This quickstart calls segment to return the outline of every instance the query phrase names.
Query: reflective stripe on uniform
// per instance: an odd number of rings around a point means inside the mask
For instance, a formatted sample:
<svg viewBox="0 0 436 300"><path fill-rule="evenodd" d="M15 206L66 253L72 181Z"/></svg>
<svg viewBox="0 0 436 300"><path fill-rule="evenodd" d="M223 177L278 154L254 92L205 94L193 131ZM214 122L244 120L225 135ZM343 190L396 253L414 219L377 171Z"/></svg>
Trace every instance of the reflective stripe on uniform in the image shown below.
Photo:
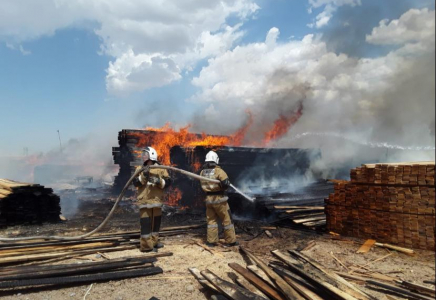
<svg viewBox="0 0 436 300"><path fill-rule="evenodd" d="M206 204L219 204L227 201L228 199L228 197L224 197L219 200L215 201L206 201Z"/></svg>
<svg viewBox="0 0 436 300"><path fill-rule="evenodd" d="M229 229L234 228L234 225L233 224L229 224L229 225L223 227L225 231L226 230Z"/></svg>
<svg viewBox="0 0 436 300"><path fill-rule="evenodd" d="M211 225L207 225L207 228L218 228L218 224L209 224Z"/></svg>
<svg viewBox="0 0 436 300"><path fill-rule="evenodd" d="M141 233L140 238L147 239L151 237L153 235L151 234L142 234Z"/></svg>
<svg viewBox="0 0 436 300"><path fill-rule="evenodd" d="M159 236L159 232L152 232L151 235L154 236Z"/></svg>
<svg viewBox="0 0 436 300"><path fill-rule="evenodd" d="M140 210L142 208L154 208L161 207L164 205L160 203L155 203L153 204L147 204L139 205Z"/></svg>

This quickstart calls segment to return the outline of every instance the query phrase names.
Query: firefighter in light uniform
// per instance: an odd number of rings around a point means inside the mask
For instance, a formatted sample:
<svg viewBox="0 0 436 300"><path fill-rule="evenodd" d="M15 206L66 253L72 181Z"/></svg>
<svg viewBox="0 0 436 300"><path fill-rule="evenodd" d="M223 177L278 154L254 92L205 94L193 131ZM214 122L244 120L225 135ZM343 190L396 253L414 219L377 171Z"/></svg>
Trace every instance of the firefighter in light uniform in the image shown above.
<svg viewBox="0 0 436 300"><path fill-rule="evenodd" d="M133 182L134 186L137 187L137 198L140 211L140 251L143 252L157 251L158 248L162 248L163 246L159 241L159 234L161 222L162 208L164 196L164 189L170 185L171 180L167 170L161 169L149 169L151 170L142 172ZM154 165L158 164L158 159L156 150L152 147L148 147L143 151L144 166L149 165Z"/></svg>
<svg viewBox="0 0 436 300"><path fill-rule="evenodd" d="M206 199L207 233L207 246L214 246L219 242L218 233L218 221L221 221L224 228L225 241L227 245L234 246L239 244L236 239L234 226L232 220L229 206L227 202L228 198L225 193L230 185L229 179L226 173L218 166L219 160L218 156L213 150L206 154L205 164L200 174L200 175L212 179L216 179L220 181L220 183L212 183L207 181L201 180L201 187L206 194Z"/></svg>

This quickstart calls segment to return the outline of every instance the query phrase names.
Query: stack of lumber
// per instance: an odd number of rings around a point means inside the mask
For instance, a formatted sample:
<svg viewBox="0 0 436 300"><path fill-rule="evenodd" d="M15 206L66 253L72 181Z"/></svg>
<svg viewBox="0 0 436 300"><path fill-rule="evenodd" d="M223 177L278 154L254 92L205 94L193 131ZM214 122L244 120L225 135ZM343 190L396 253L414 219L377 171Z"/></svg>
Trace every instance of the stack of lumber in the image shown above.
<svg viewBox="0 0 436 300"><path fill-rule="evenodd" d="M362 238L369 238L410 248L435 250L435 189L434 182L435 162L423 162L421 163L404 163L367 165L351 170L351 181L340 181L335 184L335 192L326 199L326 205L327 225L329 230L344 235Z"/></svg>
<svg viewBox="0 0 436 300"><path fill-rule="evenodd" d="M59 216L61 212L60 201L59 196L55 195L52 189L37 184L23 183L4 179L0 179L0 227L24 224L39 224L43 222L55 222L59 221Z"/></svg>
<svg viewBox="0 0 436 300"><path fill-rule="evenodd" d="M314 229L322 227L326 225L326 216L324 210L324 206L295 206L277 205L273 205L274 212L279 214L280 221L282 224L285 220L293 222L291 224L299 225L310 228ZM277 224L277 222L274 223Z"/></svg>
<svg viewBox="0 0 436 300"><path fill-rule="evenodd" d="M355 281L382 294L390 294L394 293L404 298L426 300L434 299L434 290L423 286L400 280L387 276L381 276L378 280L374 280L370 275L364 277L336 272L327 268L318 262L298 251L288 249L288 254L276 250L270 251L277 260L265 262L250 251L241 247L241 250L246 257L245 261L253 262L245 267L237 263L231 263L227 265L237 273L230 276L233 282L220 277L208 269L201 271L196 268L189 268L190 273L198 280L200 285L214 294L233 300L250 299L260 300L269 299L279 300L292 299L301 300L305 299L310 300L334 299L351 300L372 300L377 299L350 282L347 279ZM385 283L379 280L390 282Z"/></svg>
<svg viewBox="0 0 436 300"><path fill-rule="evenodd" d="M264 218L268 220L269 223L283 227L290 227L298 229L302 229L306 228L313 229L320 229L325 228L326 222L326 218L324 210L324 200L328 195L334 191L334 187L332 183L324 180L311 183L296 189L293 192L273 194L269 196L256 195L256 210L261 211L264 207L268 212Z"/></svg>
<svg viewBox="0 0 436 300"><path fill-rule="evenodd" d="M162 273L162 269L154 265L158 257L164 257L173 255L168 252L146 254L138 252L138 256L110 259L106 253L135 249L139 248L139 232L134 231L130 232L107 233L83 239L64 241L45 241L37 240L13 243L0 243L0 289L21 287L20 288L48 286L52 287L69 284L86 284L101 281L118 280L142 276L147 276ZM166 236L184 234L189 229L193 229L206 226L203 224L163 228L159 236ZM91 261L83 263L83 260Z"/></svg>

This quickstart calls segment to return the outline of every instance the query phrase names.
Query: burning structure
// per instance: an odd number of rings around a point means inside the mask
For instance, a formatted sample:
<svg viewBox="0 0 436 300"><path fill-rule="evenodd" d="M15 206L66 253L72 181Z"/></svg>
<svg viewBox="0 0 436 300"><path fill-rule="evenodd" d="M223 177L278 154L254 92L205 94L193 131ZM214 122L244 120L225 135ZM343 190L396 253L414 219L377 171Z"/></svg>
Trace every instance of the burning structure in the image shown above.
<svg viewBox="0 0 436 300"><path fill-rule="evenodd" d="M134 172L135 165L142 165L141 155L142 149L149 145L158 150L162 164L171 165L199 174L206 153L210 150L215 150L220 157L220 164L227 173L233 183L251 194L266 195L273 193L278 194L288 191L296 183L305 184L310 181L316 181L316 176L310 172L310 164L311 158L321 156L320 151L311 149L283 149L256 147L240 147L247 125L232 136L215 136L190 133L186 127L177 132L167 127L156 130L151 129L143 130L123 130L118 133L119 147L113 147L114 162L120 166L119 173L114 182L114 191L119 192ZM202 194L198 182L186 178L180 175L174 174L175 183L167 194L167 204L182 207L197 208L202 206ZM240 198L236 194L230 193L229 203L235 213L242 212L246 215L250 210L252 215L260 211L254 209L254 204ZM318 203L322 203L324 198L320 197ZM267 138L274 138L271 132Z"/></svg>

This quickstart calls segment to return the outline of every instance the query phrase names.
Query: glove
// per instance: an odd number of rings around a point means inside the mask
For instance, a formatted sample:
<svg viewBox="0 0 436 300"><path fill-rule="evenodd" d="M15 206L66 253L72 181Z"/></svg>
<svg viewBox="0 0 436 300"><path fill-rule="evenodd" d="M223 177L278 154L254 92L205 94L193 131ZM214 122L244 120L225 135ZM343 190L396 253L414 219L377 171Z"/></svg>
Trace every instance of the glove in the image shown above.
<svg viewBox="0 0 436 300"><path fill-rule="evenodd" d="M158 177L152 176L154 177L149 177L148 182L153 185L159 184L161 183L161 179Z"/></svg>
<svg viewBox="0 0 436 300"><path fill-rule="evenodd" d="M149 170L149 168L145 168L142 172L141 175L145 177L143 178L147 178L149 175L150 168Z"/></svg>

